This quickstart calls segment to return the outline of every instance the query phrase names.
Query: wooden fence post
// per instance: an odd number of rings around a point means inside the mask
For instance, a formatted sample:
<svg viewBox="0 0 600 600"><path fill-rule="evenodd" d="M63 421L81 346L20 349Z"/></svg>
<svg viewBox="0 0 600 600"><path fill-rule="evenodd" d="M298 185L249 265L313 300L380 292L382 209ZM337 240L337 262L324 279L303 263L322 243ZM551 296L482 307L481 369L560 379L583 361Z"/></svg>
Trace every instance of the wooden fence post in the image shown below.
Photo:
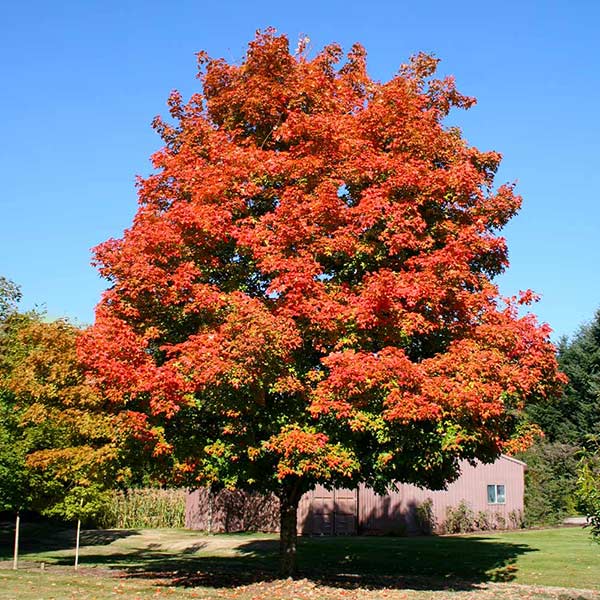
<svg viewBox="0 0 600 600"><path fill-rule="evenodd" d="M14 548L13 563L13 570L18 570L18 556L19 546L20 524L20 513L21 512L17 511L15 526Z"/></svg>

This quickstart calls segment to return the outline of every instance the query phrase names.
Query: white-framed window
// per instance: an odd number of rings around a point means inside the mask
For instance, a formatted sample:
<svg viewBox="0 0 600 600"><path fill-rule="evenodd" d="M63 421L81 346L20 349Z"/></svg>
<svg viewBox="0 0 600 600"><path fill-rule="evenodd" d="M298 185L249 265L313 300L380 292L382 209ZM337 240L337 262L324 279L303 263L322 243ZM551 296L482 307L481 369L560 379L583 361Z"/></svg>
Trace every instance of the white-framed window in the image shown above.
<svg viewBox="0 0 600 600"><path fill-rule="evenodd" d="M487 487L487 492L488 504L505 504L506 500L505 489L505 485L501 484L488 484Z"/></svg>

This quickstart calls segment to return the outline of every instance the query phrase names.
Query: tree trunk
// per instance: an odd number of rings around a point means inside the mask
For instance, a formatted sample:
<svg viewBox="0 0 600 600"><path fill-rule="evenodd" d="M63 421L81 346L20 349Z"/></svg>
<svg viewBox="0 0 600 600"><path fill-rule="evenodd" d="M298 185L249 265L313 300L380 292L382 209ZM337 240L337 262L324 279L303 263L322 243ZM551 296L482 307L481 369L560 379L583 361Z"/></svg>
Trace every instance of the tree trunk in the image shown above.
<svg viewBox="0 0 600 600"><path fill-rule="evenodd" d="M280 501L280 573L282 577L290 577L294 575L296 571L297 520L297 512L300 496L297 484L283 490L279 497Z"/></svg>

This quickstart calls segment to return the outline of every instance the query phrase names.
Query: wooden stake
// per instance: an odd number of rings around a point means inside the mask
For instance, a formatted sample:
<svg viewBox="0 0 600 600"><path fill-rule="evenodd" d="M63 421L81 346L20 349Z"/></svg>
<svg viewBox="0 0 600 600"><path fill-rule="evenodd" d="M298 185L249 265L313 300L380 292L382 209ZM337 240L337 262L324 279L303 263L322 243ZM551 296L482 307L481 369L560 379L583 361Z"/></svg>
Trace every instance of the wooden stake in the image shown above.
<svg viewBox="0 0 600 600"><path fill-rule="evenodd" d="M78 519L77 524L76 544L75 557L75 562L74 567L76 571L78 569L79 557L80 534L81 521L82 520Z"/></svg>
<svg viewBox="0 0 600 600"><path fill-rule="evenodd" d="M75 570L78 570L79 558L80 537L81 523L81 518L79 515L77 522L76 544L75 555L75 562L74 566ZM80 505L80 510L83 506L83 498L81 498ZM81 509L80 512L81 514Z"/></svg>
<svg viewBox="0 0 600 600"><path fill-rule="evenodd" d="M20 522L20 513L17 511L15 527L14 547L13 566L13 570L18 570L18 556L19 544Z"/></svg>

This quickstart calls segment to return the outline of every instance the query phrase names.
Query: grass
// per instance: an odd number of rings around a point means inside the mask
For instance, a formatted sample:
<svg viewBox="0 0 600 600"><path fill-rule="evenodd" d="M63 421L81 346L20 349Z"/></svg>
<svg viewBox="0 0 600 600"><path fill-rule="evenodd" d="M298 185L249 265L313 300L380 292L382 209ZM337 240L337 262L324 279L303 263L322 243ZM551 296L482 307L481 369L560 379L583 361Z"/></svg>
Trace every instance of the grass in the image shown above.
<svg viewBox="0 0 600 600"><path fill-rule="evenodd" d="M422 577L444 581L457 579L471 582L508 581L524 584L587 588L600 590L600 546L590 541L588 532L578 528L563 528L532 531L456 536L409 538L348 538L344 540L329 538L310 540L305 545L311 550L301 554L301 564L313 569L320 565L324 568L333 569L336 562L344 564L349 572L368 574L401 574L408 577Z"/></svg>
<svg viewBox="0 0 600 600"><path fill-rule="evenodd" d="M299 579L295 581L278 580L276 576L278 543L275 536L263 534L202 536L195 532L168 529L92 531L83 532L79 572L72 570L74 530L28 524L23 529L20 570L10 571L11 545L10 528L0 529L0 570L0 599L32 600L74 598L103 600L120 596L131 598L218 598L252 600L257 598L290 599L295 598L369 600L387 598L391 600L524 598L566 600L600 597L600 546L591 542L587 532L577 528L425 538L301 538L299 546Z"/></svg>

